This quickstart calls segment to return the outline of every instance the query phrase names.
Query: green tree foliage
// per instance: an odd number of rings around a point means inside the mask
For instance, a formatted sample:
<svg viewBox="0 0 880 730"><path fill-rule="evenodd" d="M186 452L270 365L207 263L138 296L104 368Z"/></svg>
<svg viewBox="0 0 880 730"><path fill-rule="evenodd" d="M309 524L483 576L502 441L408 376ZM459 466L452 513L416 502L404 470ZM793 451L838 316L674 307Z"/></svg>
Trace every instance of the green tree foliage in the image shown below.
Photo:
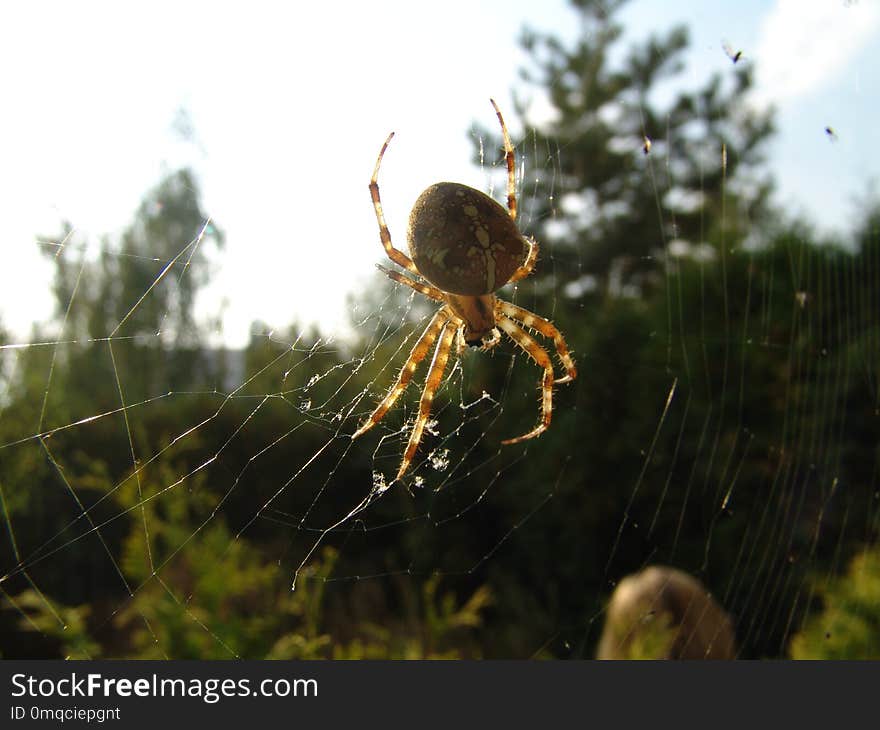
<svg viewBox="0 0 880 730"><path fill-rule="evenodd" d="M880 549L876 545L853 557L844 576L814 582L816 593L823 606L821 612L809 619L791 642L790 654L793 659L880 659Z"/></svg>
<svg viewBox="0 0 880 730"><path fill-rule="evenodd" d="M771 183L760 168L762 144L772 131L772 120L743 104L751 83L749 68L736 66L695 93L657 94L679 73L687 36L682 28L632 49L619 67L608 62L622 31L612 17L622 3L575 2L584 31L572 49L550 36L527 32L523 43L535 60L524 76L552 102L553 120L537 127L523 119L527 173L521 208L544 252L533 277L519 285L520 303L541 314L551 313L577 354L581 375L576 383L557 389L553 429L573 436L529 449L525 464L505 476L506 502L481 522L506 524L533 510L543 494L552 497L519 531L510 561L493 564L492 592L528 596L528 602L503 601L516 615L498 625L521 625L528 614L537 634L527 639L522 632L492 637L517 656L529 652L542 630L578 656L594 641L600 594L613 587L614 576L638 570L646 561L669 561L700 576L738 617L739 643L745 656L777 655L785 650L786 618L802 615L807 565L828 561L834 541L845 537L849 550L878 529L872 486L877 478L876 374L856 376L877 361L876 312L865 305L876 282L876 225L870 213L856 248L825 244L805 225L786 223L784 214L767 215ZM533 417L534 372L527 367L513 374L503 420L507 428ZM847 532L847 515L868 515L864 532ZM498 369L488 377L497 393L506 375ZM485 423L488 444L497 431ZM572 594L571 585L592 587Z"/></svg>
<svg viewBox="0 0 880 730"><path fill-rule="evenodd" d="M629 285L642 286L657 275L657 258L672 239L697 244L724 236L729 244L741 240L765 211L769 180L757 178L757 166L762 160L762 146L772 131L771 117L751 110L744 102L752 83L750 68L741 65L723 77L716 73L703 88L687 92L672 84L682 73L689 34L683 25L620 52L622 28L615 16L626 0L574 0L573 5L582 34L570 48L553 36L526 29L521 42L533 61L521 74L531 92L518 104L524 130L520 153L527 155L528 183L523 185L521 204L534 236L553 254L553 266L537 267L536 280L552 274L554 288L593 279L600 294L617 293ZM546 101L548 121L534 124L524 112L533 98ZM501 146L497 135L484 133L496 147Z"/></svg>

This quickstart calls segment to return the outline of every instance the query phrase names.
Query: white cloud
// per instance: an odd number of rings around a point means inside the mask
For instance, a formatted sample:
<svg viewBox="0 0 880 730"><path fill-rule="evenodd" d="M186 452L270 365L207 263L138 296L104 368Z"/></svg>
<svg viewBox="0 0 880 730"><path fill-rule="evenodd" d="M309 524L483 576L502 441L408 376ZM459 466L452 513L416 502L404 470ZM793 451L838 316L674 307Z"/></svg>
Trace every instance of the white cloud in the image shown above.
<svg viewBox="0 0 880 730"><path fill-rule="evenodd" d="M845 2L841 0L777 0L775 6L765 17L761 26L759 43L753 57L757 64L756 102L779 104L818 90L835 79L846 67L855 54L880 30L880 4L873 0Z"/></svg>

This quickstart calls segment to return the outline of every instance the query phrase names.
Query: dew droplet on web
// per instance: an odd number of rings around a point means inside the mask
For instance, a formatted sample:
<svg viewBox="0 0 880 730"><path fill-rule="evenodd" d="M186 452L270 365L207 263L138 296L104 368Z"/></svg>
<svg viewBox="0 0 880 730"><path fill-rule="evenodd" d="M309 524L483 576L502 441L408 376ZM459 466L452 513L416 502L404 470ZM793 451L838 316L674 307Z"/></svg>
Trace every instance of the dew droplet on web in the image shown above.
<svg viewBox="0 0 880 730"><path fill-rule="evenodd" d="M434 451L429 454L429 458L432 468L438 471L445 471L448 467L450 462L449 457L449 449L443 449L441 450Z"/></svg>
<svg viewBox="0 0 880 730"><path fill-rule="evenodd" d="M386 482L385 477L382 473L377 471L373 471L372 476L373 490L378 493L382 493L387 490L389 486Z"/></svg>

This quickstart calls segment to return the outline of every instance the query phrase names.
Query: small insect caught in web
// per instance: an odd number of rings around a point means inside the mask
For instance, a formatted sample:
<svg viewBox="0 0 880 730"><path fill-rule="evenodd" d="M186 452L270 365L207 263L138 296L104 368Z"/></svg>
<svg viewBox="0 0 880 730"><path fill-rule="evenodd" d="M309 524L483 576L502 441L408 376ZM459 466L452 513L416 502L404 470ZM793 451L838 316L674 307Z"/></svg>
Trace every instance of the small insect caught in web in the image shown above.
<svg viewBox="0 0 880 730"><path fill-rule="evenodd" d="M826 135L830 141L835 142L839 139L837 134L835 130L830 126L825 126L824 131Z"/></svg>

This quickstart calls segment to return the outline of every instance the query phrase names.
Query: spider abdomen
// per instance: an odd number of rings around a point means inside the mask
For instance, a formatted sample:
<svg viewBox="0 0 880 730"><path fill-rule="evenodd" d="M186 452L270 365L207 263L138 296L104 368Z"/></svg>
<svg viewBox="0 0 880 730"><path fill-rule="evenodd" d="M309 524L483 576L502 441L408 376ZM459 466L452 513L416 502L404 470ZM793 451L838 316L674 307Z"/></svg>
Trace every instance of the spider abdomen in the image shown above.
<svg viewBox="0 0 880 730"><path fill-rule="evenodd" d="M504 285L524 262L529 250L529 245L504 207L482 192L458 183L440 182L425 189L414 204L409 218L408 243L411 256L420 274L443 291L468 296L478 296L492 293Z"/></svg>

